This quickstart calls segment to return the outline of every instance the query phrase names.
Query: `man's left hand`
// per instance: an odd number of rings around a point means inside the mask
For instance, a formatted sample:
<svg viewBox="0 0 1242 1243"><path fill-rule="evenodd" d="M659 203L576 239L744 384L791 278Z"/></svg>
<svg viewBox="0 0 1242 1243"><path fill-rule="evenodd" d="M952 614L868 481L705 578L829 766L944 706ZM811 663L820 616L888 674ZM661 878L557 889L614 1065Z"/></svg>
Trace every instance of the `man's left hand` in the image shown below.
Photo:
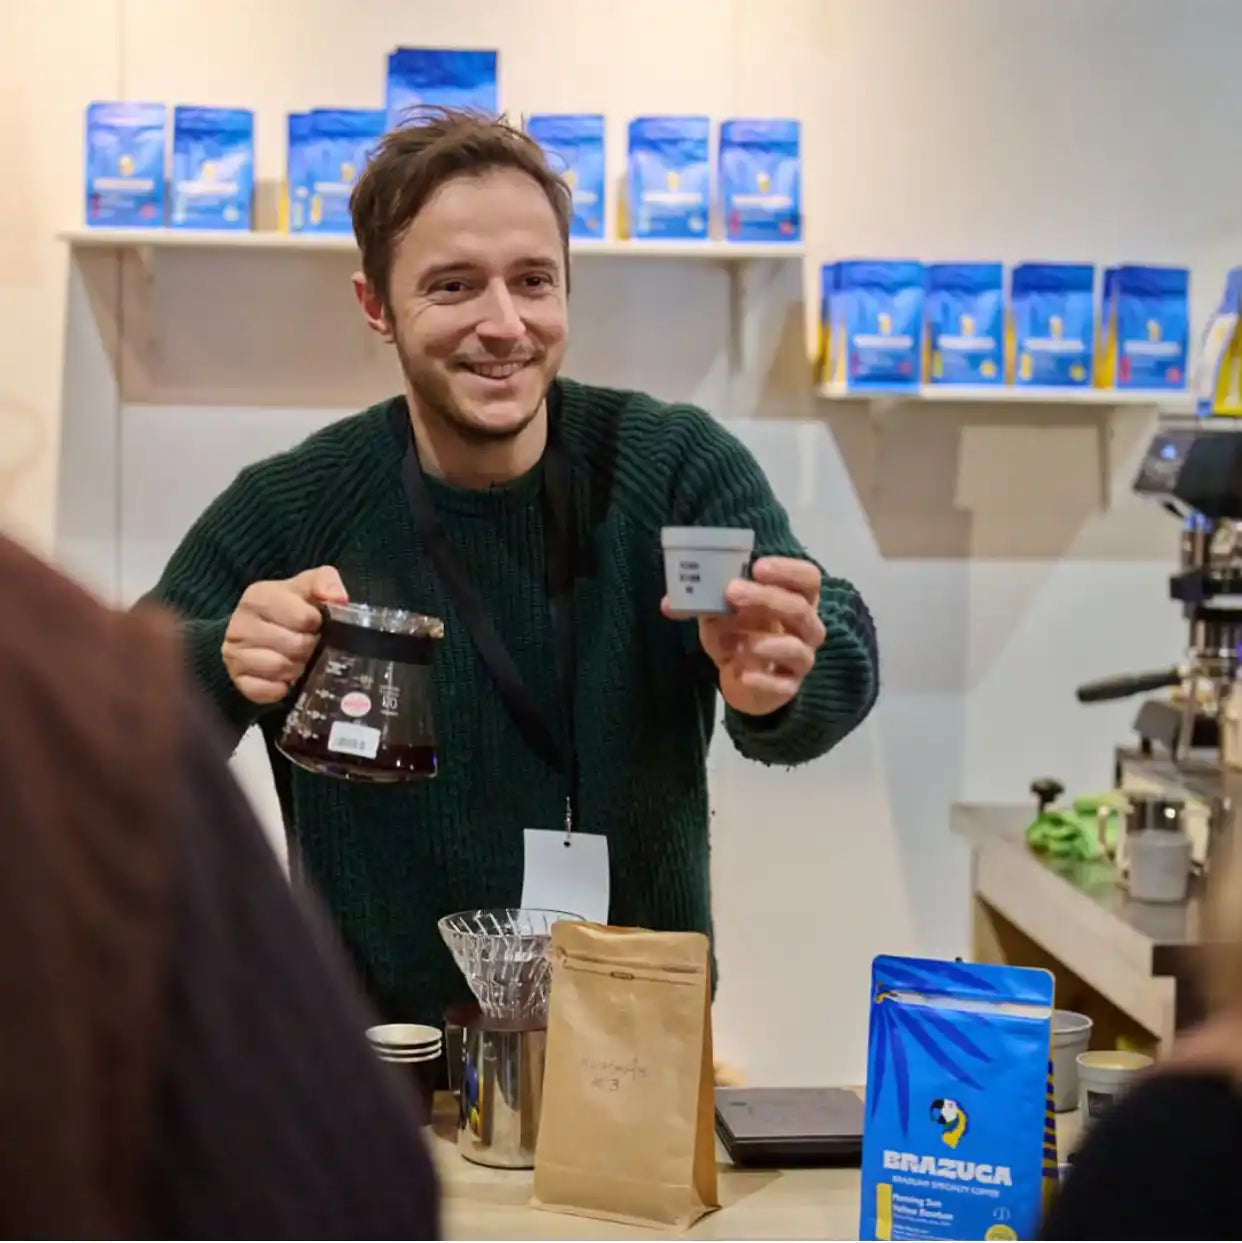
<svg viewBox="0 0 1242 1243"><path fill-rule="evenodd" d="M784 557L762 557L753 564L751 580L737 579L730 584L725 595L734 612L698 618L701 644L720 672L720 690L726 702L738 712L753 716L766 716L791 703L814 664L816 651L827 634L818 613L821 572L812 562ZM666 598L661 605L666 616L675 617Z"/></svg>

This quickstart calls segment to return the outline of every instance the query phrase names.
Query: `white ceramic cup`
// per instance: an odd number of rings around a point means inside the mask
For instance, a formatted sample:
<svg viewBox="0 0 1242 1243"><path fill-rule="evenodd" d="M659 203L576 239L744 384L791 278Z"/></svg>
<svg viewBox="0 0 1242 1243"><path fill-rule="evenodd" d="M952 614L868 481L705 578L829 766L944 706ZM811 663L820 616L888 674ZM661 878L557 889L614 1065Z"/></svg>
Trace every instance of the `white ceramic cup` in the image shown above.
<svg viewBox="0 0 1242 1243"><path fill-rule="evenodd" d="M413 1024L385 1024L369 1028L365 1034L373 1049L382 1056L401 1056L427 1053L437 1057L443 1046L443 1033L436 1027Z"/></svg>
<svg viewBox="0 0 1242 1243"><path fill-rule="evenodd" d="M1079 1054L1077 1058L1081 1116L1084 1127L1098 1119L1134 1082L1154 1062L1151 1057L1137 1052L1112 1050L1099 1050Z"/></svg>
<svg viewBox="0 0 1242 1243"><path fill-rule="evenodd" d="M1056 1010L1054 1014L1053 1036L1054 1090L1054 1111L1068 1112L1079 1108L1078 1055L1088 1049L1094 1022L1087 1016L1066 1010Z"/></svg>
<svg viewBox="0 0 1242 1243"><path fill-rule="evenodd" d="M724 594L729 583L746 576L754 546L754 531L740 528L670 527L661 530L666 582L666 592L672 611L686 615L710 615L731 612Z"/></svg>

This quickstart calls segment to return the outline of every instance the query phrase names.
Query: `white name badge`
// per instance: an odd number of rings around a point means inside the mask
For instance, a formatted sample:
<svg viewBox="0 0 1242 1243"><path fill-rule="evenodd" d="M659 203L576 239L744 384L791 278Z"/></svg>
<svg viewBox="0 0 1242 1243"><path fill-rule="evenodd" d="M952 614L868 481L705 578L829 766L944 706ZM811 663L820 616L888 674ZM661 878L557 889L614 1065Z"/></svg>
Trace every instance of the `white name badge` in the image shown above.
<svg viewBox="0 0 1242 1243"><path fill-rule="evenodd" d="M522 908L555 910L577 915L587 922L604 924L608 922L610 886L608 842L605 835L587 833L525 829L524 877L521 904Z"/></svg>

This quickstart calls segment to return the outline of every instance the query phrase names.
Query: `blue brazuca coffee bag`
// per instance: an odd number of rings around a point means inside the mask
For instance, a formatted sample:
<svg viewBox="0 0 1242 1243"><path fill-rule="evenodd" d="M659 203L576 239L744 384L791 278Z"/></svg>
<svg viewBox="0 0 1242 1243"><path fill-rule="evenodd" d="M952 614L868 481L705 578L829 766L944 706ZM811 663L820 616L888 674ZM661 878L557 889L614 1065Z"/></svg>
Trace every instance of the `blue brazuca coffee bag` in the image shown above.
<svg viewBox="0 0 1242 1243"><path fill-rule="evenodd" d="M830 296L831 339L830 346L833 381L849 388L899 390L917 388L920 379L925 287L924 266L917 261L851 260L838 263Z"/></svg>
<svg viewBox="0 0 1242 1243"><path fill-rule="evenodd" d="M563 115L531 115L526 120L526 131L539 143L554 170L563 174L573 194L572 237L603 238L605 230L605 119L600 114L567 114Z"/></svg>
<svg viewBox="0 0 1242 1243"><path fill-rule="evenodd" d="M1010 347L1013 358L1012 382L1017 385L1046 386L1077 386L1091 383L1095 332L1094 269L1093 265L1033 263L1020 265L1012 273L1010 299Z"/></svg>
<svg viewBox="0 0 1242 1243"><path fill-rule="evenodd" d="M710 212L710 185L709 118L696 116L670 117L637 117L628 124L627 213L632 237L678 239L707 238Z"/></svg>
<svg viewBox="0 0 1242 1243"><path fill-rule="evenodd" d="M720 132L718 168L719 188L726 238L732 241L798 241L802 235L801 204L800 126L797 120L759 119L741 119L723 121Z"/></svg>
<svg viewBox="0 0 1242 1243"><path fill-rule="evenodd" d="M929 384L983 385L1004 383L1004 272L1002 263L945 263L928 266L926 288L926 377Z"/></svg>
<svg viewBox="0 0 1242 1243"><path fill-rule="evenodd" d="M1044 1201L1057 1168L1045 1145L1051 1106L1049 1083L1054 981L1048 971L882 956L873 962L862 1171L860 1238L950 1240L1035 1239Z"/></svg>
<svg viewBox="0 0 1242 1243"><path fill-rule="evenodd" d="M317 233L349 233L353 230L348 201L357 179L385 130L386 114L381 110L345 109L315 109L308 115L306 129L301 135L299 157L296 163L298 182L290 184L292 202L305 204L305 212L299 224L291 212L290 230Z"/></svg>
<svg viewBox="0 0 1242 1243"><path fill-rule="evenodd" d="M1185 387L1189 338L1189 271L1185 268L1124 265L1117 270L1115 297L1116 349L1116 386L1123 388L1179 389Z"/></svg>
<svg viewBox="0 0 1242 1243"><path fill-rule="evenodd" d="M86 222L88 226L116 227L158 227L165 222L167 108L159 103L96 102L89 105L86 115Z"/></svg>
<svg viewBox="0 0 1242 1243"><path fill-rule="evenodd" d="M475 111L490 116L498 114L497 53L492 50L416 48L398 48L389 54L387 68L386 99L387 125L390 129L414 119L422 106L436 106Z"/></svg>
<svg viewBox="0 0 1242 1243"><path fill-rule="evenodd" d="M177 106L174 115L173 156L169 222L173 228L234 229L245 230L251 227L254 174L254 118L250 110Z"/></svg>

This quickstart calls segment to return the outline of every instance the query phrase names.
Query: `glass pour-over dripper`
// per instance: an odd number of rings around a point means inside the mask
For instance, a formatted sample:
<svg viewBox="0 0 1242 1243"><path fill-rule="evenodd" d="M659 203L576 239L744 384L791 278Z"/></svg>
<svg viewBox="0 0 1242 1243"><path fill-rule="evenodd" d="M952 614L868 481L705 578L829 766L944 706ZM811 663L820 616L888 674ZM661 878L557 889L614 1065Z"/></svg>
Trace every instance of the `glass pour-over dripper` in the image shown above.
<svg viewBox="0 0 1242 1243"><path fill-rule="evenodd" d="M465 911L447 916L438 921L440 932L479 1003L485 1017L506 1022L540 1024L546 1020L551 967L547 955L552 926L560 920L581 921L583 917L567 912L537 909L500 908Z"/></svg>

